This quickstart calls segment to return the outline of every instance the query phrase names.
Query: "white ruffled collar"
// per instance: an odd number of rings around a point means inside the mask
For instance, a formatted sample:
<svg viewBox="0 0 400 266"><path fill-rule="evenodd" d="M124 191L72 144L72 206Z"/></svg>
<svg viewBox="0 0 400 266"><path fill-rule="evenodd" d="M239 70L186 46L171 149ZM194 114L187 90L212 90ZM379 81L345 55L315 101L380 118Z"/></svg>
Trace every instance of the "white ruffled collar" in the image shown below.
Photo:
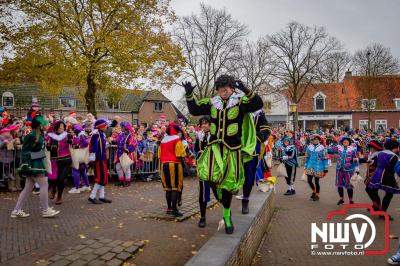
<svg viewBox="0 0 400 266"><path fill-rule="evenodd" d="M257 111L252 113L253 117L254 118L255 118L264 110L261 109Z"/></svg>
<svg viewBox="0 0 400 266"><path fill-rule="evenodd" d="M199 141L203 141L205 134L206 136L206 131L205 133L202 129L201 132L200 130L197 134L197 138L198 136ZM212 134L208 134L207 141L210 139L210 135ZM209 133L208 131L207 133Z"/></svg>
<svg viewBox="0 0 400 266"><path fill-rule="evenodd" d="M380 151L376 151L374 152L369 154L368 158L368 162L369 160L370 162L378 156L379 152Z"/></svg>
<svg viewBox="0 0 400 266"><path fill-rule="evenodd" d="M346 150L346 151L351 152L354 150L357 150L357 148L353 146L348 146ZM345 150L345 147L342 145L338 145L338 149L341 153L342 152Z"/></svg>
<svg viewBox="0 0 400 266"><path fill-rule="evenodd" d="M66 132L64 132L60 134L59 135L54 133L50 133L48 134L49 136L50 137L55 140L58 141L60 141L64 139L64 137L65 139L68 133Z"/></svg>
<svg viewBox="0 0 400 266"><path fill-rule="evenodd" d="M179 139L179 136L177 135L169 136L171 135L165 135L161 142L161 143L165 143L176 140L177 139Z"/></svg>
<svg viewBox="0 0 400 266"><path fill-rule="evenodd" d="M230 108L238 104L243 96L244 96L244 93L242 92L234 92L230 97L228 100L228 102L226 108ZM223 99L219 96L216 96L211 99L211 102L215 108L219 109L217 110L222 110L223 108L224 103Z"/></svg>

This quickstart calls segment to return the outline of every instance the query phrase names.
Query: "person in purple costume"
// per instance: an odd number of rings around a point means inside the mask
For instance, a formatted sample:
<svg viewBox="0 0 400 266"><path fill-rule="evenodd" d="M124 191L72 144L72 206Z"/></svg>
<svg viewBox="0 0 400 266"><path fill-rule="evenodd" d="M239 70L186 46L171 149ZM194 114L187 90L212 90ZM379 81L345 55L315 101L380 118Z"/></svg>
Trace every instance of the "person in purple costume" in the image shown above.
<svg viewBox="0 0 400 266"><path fill-rule="evenodd" d="M91 190L89 183L89 179L87 174L88 166L85 162L80 162L77 169L72 166L72 174L74 183L74 187L68 193L74 194ZM88 147L90 142L90 137L79 124L73 125L73 136L71 140L71 145L72 149L84 149ZM84 185L81 189L80 187L82 177Z"/></svg>
<svg viewBox="0 0 400 266"><path fill-rule="evenodd" d="M376 171L374 173L368 186L373 191L372 196L374 202L381 203L380 198L378 192L380 189L385 191L386 193L382 201L381 210L386 212L390 204L393 194L400 194L400 189L395 176L395 167L399 159L397 154L399 146L399 141L390 139L385 141L384 146L384 150L378 154L377 167ZM393 220L393 219L390 215L390 219Z"/></svg>

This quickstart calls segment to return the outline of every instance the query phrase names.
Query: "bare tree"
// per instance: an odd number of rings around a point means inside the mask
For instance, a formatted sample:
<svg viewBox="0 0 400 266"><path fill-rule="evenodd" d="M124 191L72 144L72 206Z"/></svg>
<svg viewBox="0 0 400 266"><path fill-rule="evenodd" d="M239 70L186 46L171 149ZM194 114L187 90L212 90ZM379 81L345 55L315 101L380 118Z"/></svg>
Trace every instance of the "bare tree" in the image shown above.
<svg viewBox="0 0 400 266"><path fill-rule="evenodd" d="M357 51L356 51L353 57L354 72L359 75L373 76L389 74L397 74L400 70L400 65L398 59L393 56L389 48L382 45L383 44L376 43L365 48Z"/></svg>
<svg viewBox="0 0 400 266"><path fill-rule="evenodd" d="M353 62L355 73L366 77L359 81L360 95L360 99L362 110L367 112L368 116L368 130L372 130L371 121L372 112L376 107L376 98L379 93L378 83L373 82L380 78L375 76L394 74L398 73L400 69L399 61L392 55L390 49L378 43L376 43L356 52L353 57ZM382 79L382 82L387 82Z"/></svg>
<svg viewBox="0 0 400 266"><path fill-rule="evenodd" d="M197 98L209 97L215 94L213 88L216 77L227 69L235 53L240 47L243 40L248 34L247 27L231 17L225 10L218 10L206 5L201 4L200 9L200 14L181 17L175 30L175 37L183 49L183 53L186 58L186 67L180 80L192 80L197 86L194 95Z"/></svg>
<svg viewBox="0 0 400 266"><path fill-rule="evenodd" d="M246 41L236 53L231 64L229 64L229 71L242 80L247 83L249 87L260 95L265 95L273 92L274 87L269 85L272 81L273 77L272 74L275 69L275 64L273 60L272 51L267 39L263 38L254 43Z"/></svg>
<svg viewBox="0 0 400 266"><path fill-rule="evenodd" d="M320 79L321 77L321 82L340 82L342 81L346 71L350 69L351 65L351 55L346 51L340 51L338 52L334 52L329 55L327 60L318 68Z"/></svg>
<svg viewBox="0 0 400 266"><path fill-rule="evenodd" d="M298 104L308 88L310 88L314 82L319 80L319 76L318 67L329 59L330 54L341 50L341 46L338 40L328 35L323 27L311 27L295 22L291 22L282 30L269 36L268 39L271 45L273 56L276 63L276 69L273 74L279 81L281 87L285 88L289 99L293 104ZM298 128L298 111L294 112L294 128L296 132Z"/></svg>

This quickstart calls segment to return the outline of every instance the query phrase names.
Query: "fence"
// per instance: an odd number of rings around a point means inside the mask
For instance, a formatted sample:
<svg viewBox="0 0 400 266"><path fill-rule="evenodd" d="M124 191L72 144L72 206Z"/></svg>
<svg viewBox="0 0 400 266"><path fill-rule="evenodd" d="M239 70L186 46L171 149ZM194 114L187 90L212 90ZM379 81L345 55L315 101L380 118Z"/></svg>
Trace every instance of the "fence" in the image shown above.
<svg viewBox="0 0 400 266"><path fill-rule="evenodd" d="M20 159L20 150L14 147L15 146L12 147L7 145L7 147L5 148L0 149L0 167L1 165L0 174L0 183L4 183L9 180L13 180L15 178L16 170L19 165Z"/></svg>
<svg viewBox="0 0 400 266"><path fill-rule="evenodd" d="M17 174L17 170L20 164L21 156L21 146L18 146L13 149L0 149L0 185L4 185L7 181L13 179L12 176ZM138 177L144 179L151 177L154 179L159 179L159 158L157 157L157 153L149 153L151 152L145 154L144 158L139 158L131 167L131 171L132 177ZM110 177L115 177L117 174L115 166L115 156L117 149L117 145L109 145L107 153L108 155L108 172ZM89 171L89 175L91 173L93 176L93 171Z"/></svg>
<svg viewBox="0 0 400 266"><path fill-rule="evenodd" d="M138 176L145 179L151 176L158 178L159 176L159 161L158 154L154 152L146 152L142 158L139 155L135 163L131 165L131 174L133 177ZM115 157L117 149L117 145L108 145L108 171L110 176L116 176L117 174L116 170Z"/></svg>

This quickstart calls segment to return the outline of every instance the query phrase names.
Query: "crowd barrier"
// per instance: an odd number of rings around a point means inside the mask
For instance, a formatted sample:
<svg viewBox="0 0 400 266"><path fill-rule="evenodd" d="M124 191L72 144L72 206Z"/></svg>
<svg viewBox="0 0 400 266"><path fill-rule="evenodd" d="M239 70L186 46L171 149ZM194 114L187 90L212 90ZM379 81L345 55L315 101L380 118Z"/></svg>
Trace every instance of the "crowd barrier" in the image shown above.
<svg viewBox="0 0 400 266"><path fill-rule="evenodd" d="M15 179L9 175L11 174L15 177L18 168L20 164L21 158L21 146L17 146L12 149L0 149L0 185L4 185L10 180ZM144 179L151 177L153 179L159 179L159 159L156 152L147 152L141 159L138 155L136 162L131 165L131 173L132 177L136 177ZM108 172L110 177L114 177L117 176L115 160L115 157L117 149L117 145L108 145L107 155L108 157ZM93 171L89 170L89 174L93 174Z"/></svg>
<svg viewBox="0 0 400 266"><path fill-rule="evenodd" d="M159 160L157 152L147 152L143 157L137 156L137 159L135 163L131 165L131 173L132 177L145 178L152 177L159 178ZM17 174L17 170L19 166L20 162L20 151L21 146L18 146L12 150L2 149L0 151L0 183L6 183L10 178L8 174L10 168L13 174ZM111 178L117 176L116 166L115 162L115 158L117 149L117 145L107 145L108 167L108 172ZM278 161L281 156L281 152L280 149L273 148L273 159ZM194 171L190 166L185 166L185 170L187 173L187 175L192 175ZM93 170L88 173L93 175Z"/></svg>
<svg viewBox="0 0 400 266"><path fill-rule="evenodd" d="M18 168L20 160L20 149L18 149L14 147L8 147L4 149L0 149L0 183L4 184L5 183L9 180L13 180L17 171L15 170Z"/></svg>

